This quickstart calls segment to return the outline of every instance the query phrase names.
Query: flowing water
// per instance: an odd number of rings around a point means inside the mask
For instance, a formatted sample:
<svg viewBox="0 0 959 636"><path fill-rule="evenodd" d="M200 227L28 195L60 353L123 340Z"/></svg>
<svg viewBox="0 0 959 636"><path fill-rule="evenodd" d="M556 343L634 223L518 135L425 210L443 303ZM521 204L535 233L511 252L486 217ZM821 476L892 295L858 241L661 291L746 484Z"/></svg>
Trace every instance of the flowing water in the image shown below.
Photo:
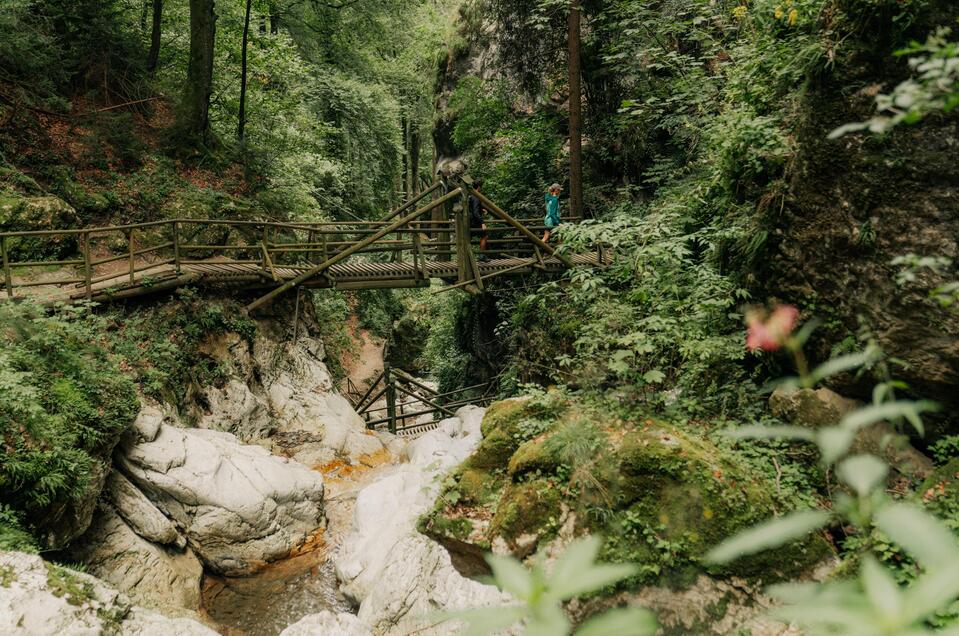
<svg viewBox="0 0 959 636"><path fill-rule="evenodd" d="M277 636L284 628L306 616L325 610L336 612L351 611L350 604L338 593L336 577L325 550L320 549L272 564L251 577L222 577L207 575L204 580L203 601L205 611L220 627L221 633L231 636Z"/></svg>

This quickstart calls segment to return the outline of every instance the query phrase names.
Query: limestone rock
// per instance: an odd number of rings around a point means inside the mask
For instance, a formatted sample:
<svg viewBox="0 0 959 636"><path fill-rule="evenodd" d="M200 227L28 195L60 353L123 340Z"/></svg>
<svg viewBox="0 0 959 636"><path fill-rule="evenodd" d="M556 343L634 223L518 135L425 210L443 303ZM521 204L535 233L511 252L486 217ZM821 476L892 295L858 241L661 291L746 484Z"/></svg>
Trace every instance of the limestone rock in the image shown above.
<svg viewBox="0 0 959 636"><path fill-rule="evenodd" d="M446 420L435 430L409 443L406 454L409 463L397 467L362 490L356 500L352 533L345 540L335 563L338 576L343 582L342 591L360 604L359 619L376 634L405 634L421 629L418 634L449 634L452 628L449 624L427 627L428 615L434 611L505 603L509 599L496 589L461 576L453 566L449 554L445 549L418 533L416 520L432 506L439 487L439 477L468 456L480 441L478 421L482 418L482 409L466 406L457 413L459 422Z"/></svg>
<svg viewBox="0 0 959 636"><path fill-rule="evenodd" d="M128 598L92 576L45 563L39 556L13 552L0 552L0 577L4 583L0 587L0 633L12 636L58 635L65 636L117 633L123 636L216 636L216 632L195 621L183 618L171 619L133 605Z"/></svg>
<svg viewBox="0 0 959 636"><path fill-rule="evenodd" d="M222 388L208 387L202 391L202 396L207 406L207 410L198 420L198 427L232 433L244 441L250 441L267 437L275 431L275 426L269 412L269 407L264 399L254 394L246 383L234 378L228 381Z"/></svg>
<svg viewBox="0 0 959 636"><path fill-rule="evenodd" d="M291 461L274 456L259 446L242 445L232 434L200 429L182 429L163 424L152 442L141 439L128 441L115 459L123 471L186 536L189 544L203 562L217 573L237 575L254 571L265 563L281 558L300 545L322 524L323 481L319 474Z"/></svg>
<svg viewBox="0 0 959 636"><path fill-rule="evenodd" d="M178 607L194 610L200 607L200 585L202 574L202 565L190 549L163 548L142 538L109 505L101 505L94 521L85 535L76 542L70 552L72 558L86 565L90 573L112 585L141 605L156 607Z"/></svg>
<svg viewBox="0 0 959 636"><path fill-rule="evenodd" d="M138 489L120 472L113 471L107 480L104 493L108 502L112 504L116 511L137 534L149 541L163 545L173 545L182 550L186 545L186 539L169 519Z"/></svg>
<svg viewBox="0 0 959 636"><path fill-rule="evenodd" d="M295 344L288 341L280 343L266 338L258 338L254 343L254 355L262 381L266 388L266 398L278 431L286 433L300 431L316 434L323 445L334 453L355 462L365 455L371 455L384 451L384 445L376 436L366 431L365 423L356 413L349 401L334 391L332 378L323 360L325 353L321 340L302 336ZM315 462L318 457L315 447L306 458L306 462Z"/></svg>
<svg viewBox="0 0 959 636"><path fill-rule="evenodd" d="M329 611L325 611L318 614L308 616L288 627L280 634L283 636L372 636L370 629L356 616L352 614L342 613L335 614Z"/></svg>

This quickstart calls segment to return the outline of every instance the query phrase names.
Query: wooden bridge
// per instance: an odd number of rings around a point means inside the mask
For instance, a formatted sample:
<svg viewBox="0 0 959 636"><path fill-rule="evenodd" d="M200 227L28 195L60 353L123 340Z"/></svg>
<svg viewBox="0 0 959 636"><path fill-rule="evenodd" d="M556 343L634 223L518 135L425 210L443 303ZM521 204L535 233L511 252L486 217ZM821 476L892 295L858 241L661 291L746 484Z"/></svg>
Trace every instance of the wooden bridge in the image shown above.
<svg viewBox="0 0 959 636"><path fill-rule="evenodd" d="M453 182L442 178L379 221L292 223L199 219L177 219L110 227L0 233L4 291L8 298L27 295L44 304L83 301L107 302L161 292L184 286L218 286L266 292L247 306L248 312L297 287L351 289L428 287L435 278L448 283L436 293L453 289L482 294L488 281L497 276L523 276L535 271L559 273L573 266L595 266L604 264L603 248L583 254L563 254L536 236L544 229L539 221L516 220L474 188L468 175ZM468 217L468 197L476 196L488 213L488 250L477 254L472 245ZM58 261L36 256L58 254Z"/></svg>
<svg viewBox="0 0 959 636"><path fill-rule="evenodd" d="M389 361L390 339L386 340L383 350L384 369L371 380L364 391L348 380L346 395L356 411L364 420L369 430L385 430L401 436L413 437L437 428L439 418L454 417L457 409L465 405L487 406L495 399L499 380L465 387L442 393L403 370L392 366Z"/></svg>

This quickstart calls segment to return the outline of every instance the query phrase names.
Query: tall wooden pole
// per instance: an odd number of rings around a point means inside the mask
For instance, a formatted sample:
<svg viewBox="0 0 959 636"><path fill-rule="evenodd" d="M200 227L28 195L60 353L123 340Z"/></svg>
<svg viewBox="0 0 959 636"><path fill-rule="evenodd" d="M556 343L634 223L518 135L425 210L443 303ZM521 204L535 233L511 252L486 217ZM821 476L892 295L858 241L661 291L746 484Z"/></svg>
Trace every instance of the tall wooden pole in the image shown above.
<svg viewBox="0 0 959 636"><path fill-rule="evenodd" d="M241 80L237 137L238 142L242 144L245 138L247 85L248 77L248 47L249 31L251 16L252 0L246 0L245 19L242 38L241 71Z"/></svg>
<svg viewBox="0 0 959 636"><path fill-rule="evenodd" d="M569 113L570 155L570 214L573 219L581 219L583 215L582 137L582 105L580 44L581 40L581 0L571 0L569 16Z"/></svg>

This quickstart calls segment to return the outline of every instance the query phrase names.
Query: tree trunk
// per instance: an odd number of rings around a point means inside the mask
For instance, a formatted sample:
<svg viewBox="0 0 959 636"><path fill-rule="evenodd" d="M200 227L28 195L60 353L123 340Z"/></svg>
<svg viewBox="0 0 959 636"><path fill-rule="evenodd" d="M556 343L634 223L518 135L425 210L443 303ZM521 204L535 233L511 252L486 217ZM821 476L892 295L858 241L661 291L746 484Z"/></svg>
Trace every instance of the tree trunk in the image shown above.
<svg viewBox="0 0 959 636"><path fill-rule="evenodd" d="M411 195L415 197L420 191L419 173L420 151L420 143L421 145L419 130L413 125L410 135L410 168L412 183Z"/></svg>
<svg viewBox="0 0 959 636"><path fill-rule="evenodd" d="M403 201L409 200L411 191L410 185L409 170L409 125L407 117L404 115L401 120L401 124L403 140L402 161L403 171Z"/></svg>
<svg viewBox="0 0 959 636"><path fill-rule="evenodd" d="M581 33L581 13L580 0L571 0L569 18L569 108L570 160L570 214L575 220L583 217L582 139L582 110L580 45Z"/></svg>
<svg viewBox="0 0 959 636"><path fill-rule="evenodd" d="M212 90L214 55L215 25L214 0L190 0L190 48L187 78L180 115L180 126L183 134L189 137L189 142L194 143L198 141L206 142L209 138L209 109Z"/></svg>
<svg viewBox="0 0 959 636"><path fill-rule="evenodd" d="M273 36L279 33L280 19L280 14L277 6L275 2L271 2L269 5L270 21L270 32Z"/></svg>
<svg viewBox="0 0 959 636"><path fill-rule="evenodd" d="M157 71L161 42L161 33L163 4L163 0L152 0L152 21L151 44L148 55L147 68L148 72L152 75Z"/></svg>
<svg viewBox="0 0 959 636"><path fill-rule="evenodd" d="M248 48L249 32L252 4L252 0L247 0L241 48L241 81L239 107L239 115L237 133L238 142L242 144L244 142L246 121L246 106L248 71Z"/></svg>

